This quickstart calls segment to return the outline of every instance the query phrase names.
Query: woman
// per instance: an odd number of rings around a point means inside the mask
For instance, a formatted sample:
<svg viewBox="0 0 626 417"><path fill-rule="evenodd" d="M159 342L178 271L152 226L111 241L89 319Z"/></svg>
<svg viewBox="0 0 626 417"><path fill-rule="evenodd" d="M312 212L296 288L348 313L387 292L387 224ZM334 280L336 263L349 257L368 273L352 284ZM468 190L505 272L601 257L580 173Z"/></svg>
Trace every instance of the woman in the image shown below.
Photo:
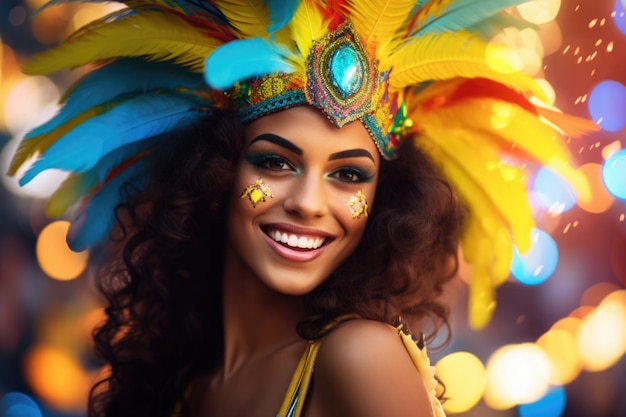
<svg viewBox="0 0 626 417"><path fill-rule="evenodd" d="M532 160L555 163L562 174L574 182L577 176L566 164L567 148L539 118L555 118L554 112L531 104L530 95L544 95L532 78L492 69L483 35L510 21L500 10L519 1L490 5L460 0L444 2L315 1L273 2L127 0L128 10L121 10L78 32L59 48L46 53L25 66L27 71L38 73L107 60L68 91L64 108L55 118L28 134L14 160L12 172L35 151L42 155L20 181L24 182L52 166L74 172L51 200L48 211L57 215L82 200L68 240L78 250L101 243L117 219L112 238L119 243L109 254L98 283L107 300L107 321L95 332L96 348L110 370L93 389L89 408L92 416L248 415L317 416L443 415L438 398L442 395L424 352L409 335L446 324L447 310L436 300L445 282L455 273L461 217L458 200L440 171L453 185L471 213L462 240L466 257L475 266L470 315L474 327L484 326L493 309L493 285L507 276L513 240L521 250L529 245L532 219L525 197L523 169L514 162ZM556 119L572 132L586 126L561 115Z"/></svg>
<svg viewBox="0 0 626 417"><path fill-rule="evenodd" d="M100 283L111 304L108 321L96 337L101 354L116 368L103 395L94 397L93 407L105 406L107 415L169 415L175 403L183 415L275 415L284 400L298 362L310 340L322 340L310 394L298 403L310 415L379 415L384 410L394 415L431 415L430 396L394 328L381 324L432 317L438 323L446 317L445 310L435 299L454 269L445 262L454 259L460 215L452 191L413 147L407 146L394 162L382 161L370 136L359 121L337 130L318 110L300 106L265 116L242 128L237 114L222 113L178 135L178 150L156 165L154 182L130 207L129 237L125 249L125 286L105 275ZM242 191L261 177L272 193L254 205ZM346 204L358 192L366 196L369 214L352 211ZM338 318L347 319L324 338L327 326ZM306 239L308 248L294 248L293 236ZM364 400L376 386L381 398ZM145 205L160 207L143 215ZM398 173L404 173L404 181L395 184ZM179 400L186 389L188 401Z"/></svg>

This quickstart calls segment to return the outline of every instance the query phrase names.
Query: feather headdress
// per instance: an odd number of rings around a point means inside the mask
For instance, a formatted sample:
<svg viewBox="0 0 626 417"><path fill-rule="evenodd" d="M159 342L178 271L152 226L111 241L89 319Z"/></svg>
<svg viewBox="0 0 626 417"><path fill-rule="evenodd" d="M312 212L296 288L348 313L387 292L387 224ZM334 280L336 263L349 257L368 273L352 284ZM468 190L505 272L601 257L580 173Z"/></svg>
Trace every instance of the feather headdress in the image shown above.
<svg viewBox="0 0 626 417"><path fill-rule="evenodd" d="M113 208L121 197L118 190L125 181L141 178L152 160L150 150L162 146L163 134L198 120L206 109L235 107L246 121L292 106L309 105L319 108L339 127L352 120L362 120L383 156L392 159L397 142L410 138L434 160L470 209L470 218L462 242L464 254L475 270L471 285L470 324L479 329L487 323L494 308L494 289L508 277L514 244L522 252L529 248L533 221L526 194L525 167L529 161L551 167L569 181L583 199L589 194L584 180L569 164L570 157L562 135L593 130L596 126L534 104L545 97L536 82L507 65L504 53L488 41L494 33L514 20L503 9L525 2L516 0L121 0L127 7L80 29L58 47L40 54L23 67L28 74L45 74L93 63L101 64L69 89L62 100L63 108L54 118L27 134L12 161L10 175L34 154L39 157L21 179L22 185L49 167L72 172L50 200L47 211L56 216L76 206L76 219L68 241L75 250L87 248L104 238L113 223ZM52 0L49 5L81 0Z"/></svg>

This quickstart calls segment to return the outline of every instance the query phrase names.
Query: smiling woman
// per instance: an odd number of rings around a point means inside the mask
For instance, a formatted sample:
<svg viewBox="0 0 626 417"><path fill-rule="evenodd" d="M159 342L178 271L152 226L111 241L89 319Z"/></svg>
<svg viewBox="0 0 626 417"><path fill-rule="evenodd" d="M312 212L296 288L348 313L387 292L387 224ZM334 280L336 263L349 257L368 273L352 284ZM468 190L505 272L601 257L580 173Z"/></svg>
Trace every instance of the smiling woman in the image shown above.
<svg viewBox="0 0 626 417"><path fill-rule="evenodd" d="M314 289L353 252L367 224L367 218L354 219L351 211L345 204L361 190L370 204L374 202L380 159L376 147L362 124L355 121L341 129L334 127L320 112L308 107L299 106L266 116L251 123L246 129L246 144L244 155L235 172L235 190L241 190L261 176L272 191L272 198L255 207L233 194L229 203L227 227L226 277L234 276L240 279L249 274L260 277L264 284L279 292L295 295L303 295ZM306 248L309 241L319 247Z"/></svg>
<svg viewBox="0 0 626 417"><path fill-rule="evenodd" d="M10 167L12 175L31 155L40 155L20 180L23 185L44 170L57 167L72 173L50 200L49 213L58 216L74 205L77 213L67 236L72 249L102 248L97 284L105 299L107 320L95 331L95 347L107 370L90 392L90 417L183 416L315 417L442 416L443 385L435 377L424 346L447 322L448 310L438 301L445 283L456 273L459 238L476 273L472 286L470 318L475 327L484 326L494 308L493 286L506 278L512 247L528 247L533 224L523 182L528 161L554 164L554 169L572 181L578 177L567 162L567 149L548 120L565 124L560 129L579 133L588 125L534 104L529 98L545 96L534 80L516 72L493 70L485 56L508 56L487 42L487 35L514 19L502 10L519 2L344 0L256 1L126 0L128 6L75 33L66 43L33 59L24 69L35 74L97 62L101 64L68 90L61 112L26 136ZM465 212L470 214L466 229L461 228Z"/></svg>
<svg viewBox="0 0 626 417"><path fill-rule="evenodd" d="M318 110L299 106L268 115L244 126L235 112L216 112L188 128L170 134L177 145L158 156L149 175L152 179L143 192L134 194L117 210L125 233L122 254L100 271L100 288L109 301L109 321L95 334L100 355L117 370L94 391L92 413L104 405L103 415L122 415L140 406L169 416L174 403L180 415L275 415L278 410L303 409L306 416L347 415L378 415L382 409L401 415L418 412L431 415L436 383L426 389L395 328L384 323L421 329L429 317L439 323L446 318L446 309L435 300L443 284L452 276L461 216L456 198L422 153L409 145L401 148L395 161L382 161L370 136L358 121L337 130ZM307 368L296 364L309 357L308 379L316 362L315 381L327 378L333 384L317 383L295 403L293 393L304 388L289 383L307 375ZM396 387L379 401L356 401L385 380L389 389L405 378L404 391ZM265 201L252 202L246 191L260 180L271 190ZM371 210L356 219L347 203L360 192ZM156 389L163 404L153 404Z"/></svg>

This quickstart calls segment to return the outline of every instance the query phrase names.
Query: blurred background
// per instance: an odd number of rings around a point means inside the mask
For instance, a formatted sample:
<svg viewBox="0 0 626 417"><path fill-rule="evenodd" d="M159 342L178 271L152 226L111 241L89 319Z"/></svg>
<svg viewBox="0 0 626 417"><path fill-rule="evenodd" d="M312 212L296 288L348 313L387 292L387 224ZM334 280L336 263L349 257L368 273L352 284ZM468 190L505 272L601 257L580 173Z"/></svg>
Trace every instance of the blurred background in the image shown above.
<svg viewBox="0 0 626 417"><path fill-rule="evenodd" d="M537 223L531 251L514 259L509 280L498 289L498 305L490 325L479 331L470 329L466 318L469 269L462 264L459 278L451 284L446 298L452 307L452 342L430 353L448 387L447 413L456 415L482 417L626 417L626 288L626 148L626 17L626 0L539 0L511 9L512 13L539 27L539 32L509 28L498 39L509 43L517 52L520 69L539 79L556 106L566 112L598 122L601 131L569 141L576 166L592 183L592 202L577 202L572 190L548 170L535 171L528 179L528 192ZM117 3L67 4L32 14L45 0L0 0L0 279L0 416L85 416L87 392L100 367L91 354L90 330L103 316L86 267L90 253L71 254L63 241L68 224L62 219L48 219L43 214L44 200L64 177L62 172L49 172L20 189L15 179L4 176L10 159L25 131L53 115L64 89L81 74L81 70L44 77L26 77L18 68L30 55L54 45L78 27L120 7Z"/></svg>

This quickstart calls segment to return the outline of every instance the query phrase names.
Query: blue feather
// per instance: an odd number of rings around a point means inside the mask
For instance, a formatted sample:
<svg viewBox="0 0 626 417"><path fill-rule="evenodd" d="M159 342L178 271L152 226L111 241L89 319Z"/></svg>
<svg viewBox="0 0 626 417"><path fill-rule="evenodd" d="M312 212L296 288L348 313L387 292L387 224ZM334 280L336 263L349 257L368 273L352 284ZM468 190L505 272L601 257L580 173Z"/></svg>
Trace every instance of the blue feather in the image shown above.
<svg viewBox="0 0 626 417"><path fill-rule="evenodd" d="M89 109L112 100L119 96L132 93L147 92L159 89L166 89L176 87L194 90L206 86L201 75L167 62L147 62L140 59L122 59L105 66L90 73L74 84L68 91L62 101L64 108L50 120L27 133L25 139L33 137L53 131L80 114Z"/></svg>
<svg viewBox="0 0 626 417"><path fill-rule="evenodd" d="M67 238L68 246L75 251L81 251L87 249L104 240L112 228L115 222L115 208L121 201L128 196L123 194L124 191L128 192L145 188L148 181L147 171L151 164L150 158L143 158L124 170L114 177L87 202L87 206L73 219ZM127 183L132 183L133 187L122 187Z"/></svg>
<svg viewBox="0 0 626 417"><path fill-rule="evenodd" d="M185 14L189 16L208 16L216 23L223 25L227 25L227 20L223 13L216 7L207 1L199 0L169 0L169 4L174 4L180 8L183 12ZM57 5L67 3L109 3L113 0L50 0L39 9L37 13L46 8ZM134 5L134 7L148 7L152 5L148 0L140 6ZM117 0L117 2L127 5L133 2L128 0Z"/></svg>
<svg viewBox="0 0 626 417"><path fill-rule="evenodd" d="M454 2L438 16L429 16L413 34L420 35L431 33L438 34L436 33L452 32L467 29L475 26L492 17L506 8L511 7L525 2L528 0L500 0L496 1L476 0L458 0Z"/></svg>
<svg viewBox="0 0 626 417"><path fill-rule="evenodd" d="M170 0L184 10L184 14L191 16L197 16L199 15L210 16L215 23L222 25L227 25L228 21L224 14L215 6L209 3L209 1L203 0ZM122 0L123 3L126 0Z"/></svg>
<svg viewBox="0 0 626 417"><path fill-rule="evenodd" d="M57 5L71 3L101 3L110 2L110 0L51 0L47 2L44 5L39 8L39 11L43 10L43 9Z"/></svg>
<svg viewBox="0 0 626 417"><path fill-rule="evenodd" d="M144 140L185 125L197 118L196 109L200 103L187 97L170 93L152 93L139 96L121 103L108 112L89 119L69 132L49 147L24 175L20 180L21 185L26 184L42 171L53 168L70 171L83 172L95 166L100 158L118 148L134 142Z"/></svg>
<svg viewBox="0 0 626 417"><path fill-rule="evenodd" d="M277 72L291 73L295 69L288 64L286 58L290 52L284 47L256 37L247 39L232 41L217 48L205 61L205 79L209 86L221 90L225 90L232 87L234 83L251 77L264 75Z"/></svg>
<svg viewBox="0 0 626 417"><path fill-rule="evenodd" d="M127 160L145 150L152 150L156 142L157 142L162 138L158 135L153 137L135 142L119 147L101 158L95 166L88 171L92 172L97 183L104 183L105 180L114 169Z"/></svg>
<svg viewBox="0 0 626 417"><path fill-rule="evenodd" d="M267 29L270 33L278 31L288 23L292 18L299 4L300 0L265 0L269 10L270 18L270 24Z"/></svg>

